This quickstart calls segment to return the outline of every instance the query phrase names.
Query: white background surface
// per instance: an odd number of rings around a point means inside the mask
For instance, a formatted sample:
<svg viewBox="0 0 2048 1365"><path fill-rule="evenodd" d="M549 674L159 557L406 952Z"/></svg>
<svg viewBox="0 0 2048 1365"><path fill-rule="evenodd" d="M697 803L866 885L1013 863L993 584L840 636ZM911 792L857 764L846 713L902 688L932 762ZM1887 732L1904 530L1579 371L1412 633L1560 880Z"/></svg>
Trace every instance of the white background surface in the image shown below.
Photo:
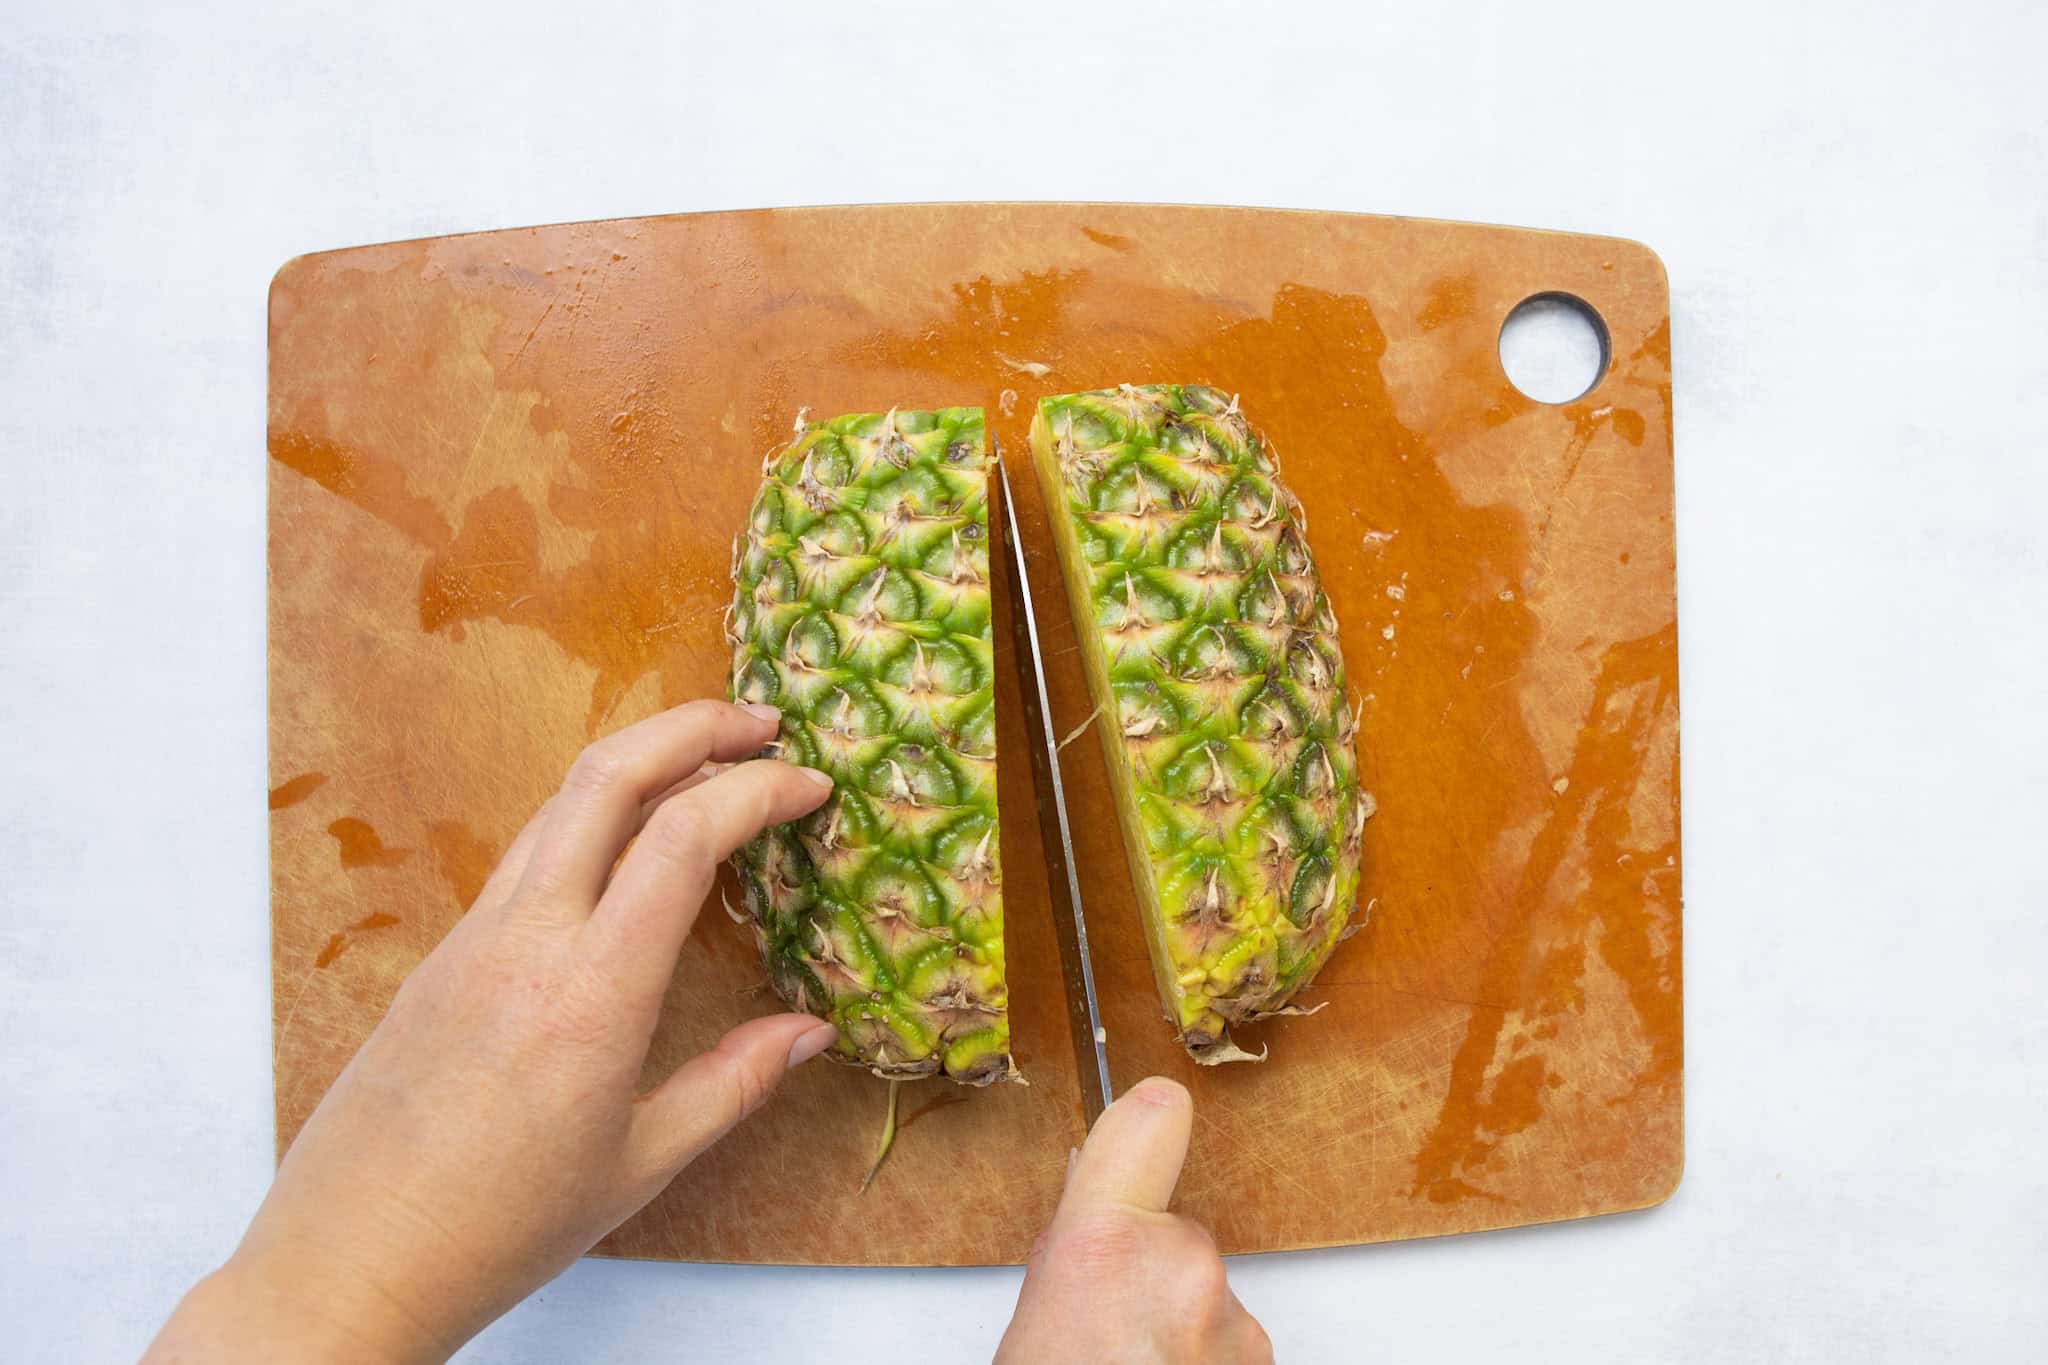
<svg viewBox="0 0 2048 1365"><path fill-rule="evenodd" d="M293 253L413 235L617 215L816 202L1000 198L1218 201L1476 219L1636 236L1663 254L1673 283L1684 717L1688 1172L1674 1200L1652 1213L1514 1233L1233 1262L1233 1282L1289 1360L2012 1360L2048 1330L2042 1138L2048 1131L2048 833L2048 648L2048 113L2038 4L1846 5L1558 6L1173 5L657 6L658 19L588 5L357 3L337 17L249 3L200 19L162 7L6 3L0 27L0 707L0 1355L41 1362L132 1357L186 1284L228 1252L270 1171L263 684L264 287ZM473 1361L985 1359L1009 1314L1015 1273L794 1271L584 1262L469 1348Z"/></svg>

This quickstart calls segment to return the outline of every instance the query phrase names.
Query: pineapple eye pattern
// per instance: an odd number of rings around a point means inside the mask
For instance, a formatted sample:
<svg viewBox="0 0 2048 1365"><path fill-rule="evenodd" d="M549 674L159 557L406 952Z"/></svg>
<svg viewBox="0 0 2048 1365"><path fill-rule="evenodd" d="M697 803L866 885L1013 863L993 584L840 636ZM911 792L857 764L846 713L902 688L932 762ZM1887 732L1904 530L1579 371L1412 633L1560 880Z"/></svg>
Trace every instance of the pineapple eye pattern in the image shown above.
<svg viewBox="0 0 2048 1365"><path fill-rule="evenodd" d="M788 1004L835 1023L841 1037L828 1056L894 1080L937 1075L976 1086L1011 1076L995 769L987 496L988 450L980 409L858 414L810 425L763 463L764 481L734 555L735 598L727 616L734 698L778 705L784 719L771 753L830 772L836 791L818 812L764 834L735 854L745 913L773 987Z"/></svg>
<svg viewBox="0 0 2048 1365"><path fill-rule="evenodd" d="M1270 444L1248 424L1234 396L1206 386L1128 386L1041 400L1031 436L1047 489L1065 500L1065 525L1056 529L1096 700L1105 706L1113 782L1121 805L1134 812L1143 847L1129 849L1169 1014L1190 1052L1204 1062L1247 1058L1229 1039L1228 1027L1287 1010L1344 935L1356 928L1363 797L1352 747L1355 729L1334 614L1321 590L1300 504L1284 486Z"/></svg>

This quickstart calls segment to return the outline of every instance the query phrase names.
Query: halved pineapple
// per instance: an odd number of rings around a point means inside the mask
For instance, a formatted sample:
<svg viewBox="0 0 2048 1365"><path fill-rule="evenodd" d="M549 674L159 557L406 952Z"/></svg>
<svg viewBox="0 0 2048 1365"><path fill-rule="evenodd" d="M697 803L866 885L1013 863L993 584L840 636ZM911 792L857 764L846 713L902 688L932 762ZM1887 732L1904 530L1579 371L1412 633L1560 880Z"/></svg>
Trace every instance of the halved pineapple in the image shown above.
<svg viewBox="0 0 2048 1365"><path fill-rule="evenodd" d="M832 774L836 791L813 815L766 832L735 855L746 906L771 982L785 1002L835 1023L841 1037L828 1055L894 1080L937 1075L980 1086L1011 1074L997 818L988 524L988 453L980 408L844 416L808 426L764 463L764 481L734 552L735 598L726 629L733 647L732 696L782 708L781 753Z"/></svg>
<svg viewBox="0 0 2048 1365"><path fill-rule="evenodd" d="M1227 395L1203 386L1126 386L1041 400L1031 430L1031 446L1054 529L1162 1002L1185 1047L1201 1063L1257 1058L1230 1042L1230 1026L1287 1011L1356 919L1362 826L1371 806L1361 793L1353 747L1358 718L1349 703L1335 619L1309 552L1301 506L1280 482L1273 453Z"/></svg>

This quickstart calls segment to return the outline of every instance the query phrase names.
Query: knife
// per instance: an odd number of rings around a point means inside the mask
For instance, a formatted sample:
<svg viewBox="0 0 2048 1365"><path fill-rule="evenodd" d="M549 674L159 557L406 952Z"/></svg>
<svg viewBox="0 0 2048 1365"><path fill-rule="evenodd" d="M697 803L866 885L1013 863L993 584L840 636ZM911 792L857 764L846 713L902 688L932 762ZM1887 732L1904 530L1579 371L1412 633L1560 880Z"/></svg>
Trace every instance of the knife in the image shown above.
<svg viewBox="0 0 2048 1365"><path fill-rule="evenodd" d="M1087 1123L1091 1126L1112 1098L1099 1005L1089 953L1069 817L1064 797L1057 736L1052 723L1027 567L1007 468L998 448L997 459L1009 560L1007 574L1020 687L1027 728L1036 733L1028 746L1041 831L1057 830L1057 841L1046 841L1049 891L1054 902L1054 922L1061 956L1077 1071Z"/></svg>

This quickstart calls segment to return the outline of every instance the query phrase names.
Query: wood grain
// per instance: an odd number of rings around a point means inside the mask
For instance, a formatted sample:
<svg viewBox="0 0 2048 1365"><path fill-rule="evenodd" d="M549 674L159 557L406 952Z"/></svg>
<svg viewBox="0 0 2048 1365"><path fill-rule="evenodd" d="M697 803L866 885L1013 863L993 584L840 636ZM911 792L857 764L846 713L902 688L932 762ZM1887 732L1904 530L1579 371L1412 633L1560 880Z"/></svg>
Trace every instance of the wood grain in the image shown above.
<svg viewBox="0 0 2048 1365"><path fill-rule="evenodd" d="M1037 205L825 209L657 218L473 235L320 254L287 264L271 290L270 591L274 1026L280 1151L413 966L461 914L511 835L587 739L680 699L723 691L728 552L767 451L796 414L981 403L1003 448L1020 454L1036 397L1122 382L1205 382L1240 393L1302 501L1364 711L1361 771L1380 808L1366 830L1367 930L1343 945L1316 984L1329 1009L1245 1031L1274 1054L1262 1067L1193 1068L1161 1022L1098 750L1083 742L1064 755L1116 1084L1164 1071L1195 1087L1199 1123L1178 1206L1209 1223L1228 1252L1447 1233L1642 1207L1670 1193L1683 1160L1676 654L1667 286L1654 255L1625 241L1408 220L1226 209ZM879 1082L815 1066L603 1245L611 1254L709 1260L937 1264L1018 1261L1049 1211L1082 1122L1007 622L997 620L1000 783L1015 1048L1031 1087L910 1087L897 1152L867 1197L854 1194L883 1102ZM1611 331L1612 365L1590 395L1554 408L1523 398L1500 372L1495 336L1514 304L1547 289L1587 299ZM649 1069L658 1074L768 1004L746 936L713 911L685 950ZM1057 725L1071 728L1089 712L1039 498L1016 479Z"/></svg>

